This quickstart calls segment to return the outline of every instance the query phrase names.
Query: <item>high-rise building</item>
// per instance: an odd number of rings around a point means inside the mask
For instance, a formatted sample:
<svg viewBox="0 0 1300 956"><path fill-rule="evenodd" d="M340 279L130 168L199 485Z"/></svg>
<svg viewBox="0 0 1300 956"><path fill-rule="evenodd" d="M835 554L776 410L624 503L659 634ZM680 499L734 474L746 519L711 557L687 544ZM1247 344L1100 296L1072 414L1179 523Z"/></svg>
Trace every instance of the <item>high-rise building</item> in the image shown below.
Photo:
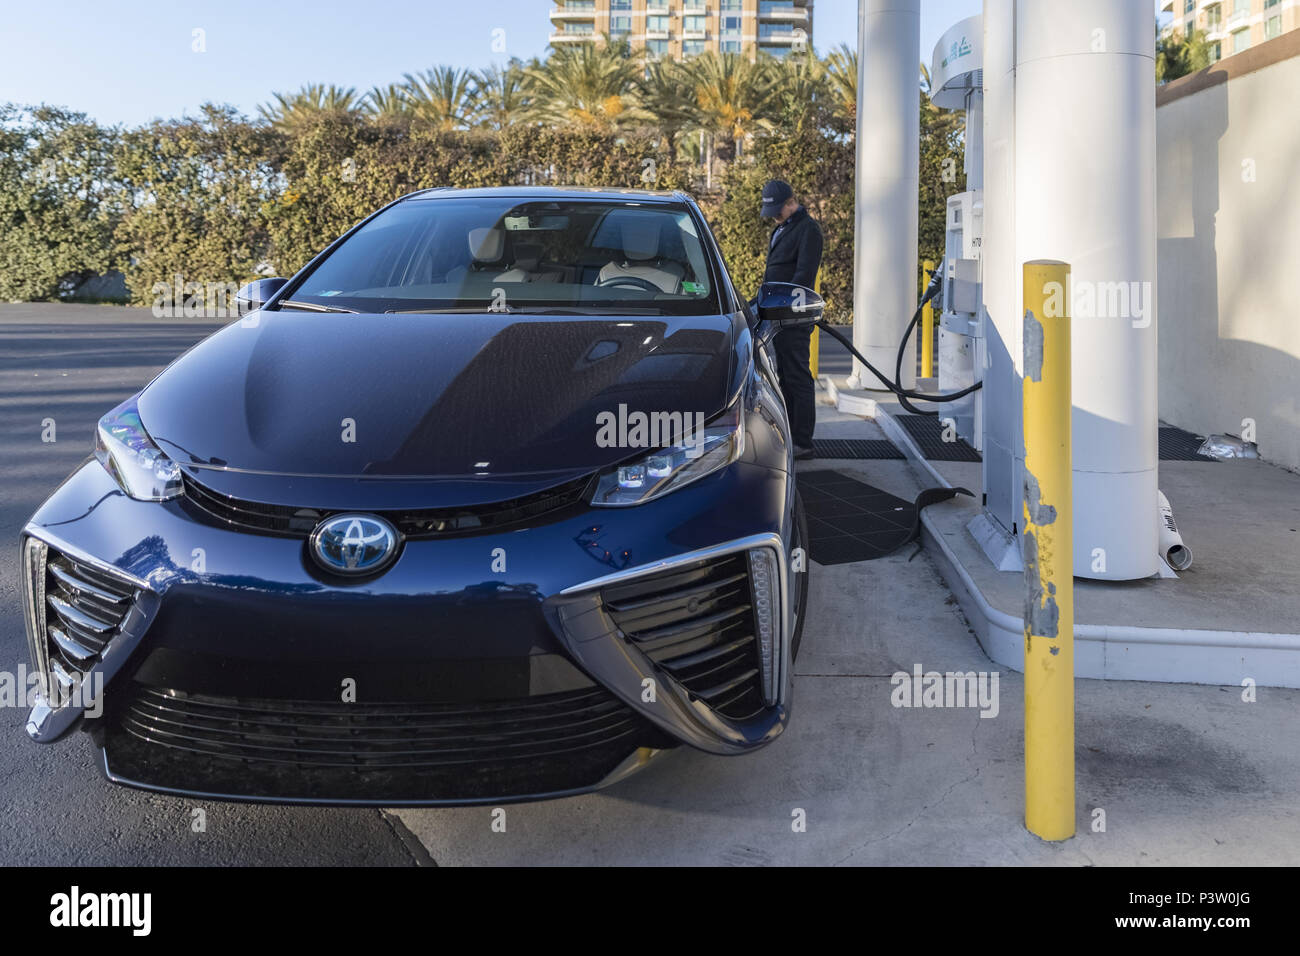
<svg viewBox="0 0 1300 956"><path fill-rule="evenodd" d="M1164 13L1172 14L1173 19L1164 27L1164 33L1187 35L1194 30L1205 33L1213 62L1238 53L1300 27L1300 0L1165 0L1161 8Z"/></svg>
<svg viewBox="0 0 1300 956"><path fill-rule="evenodd" d="M812 45L813 0L553 0L551 45L597 42L606 35L614 41L627 40L634 49L644 48L652 58L679 59L707 51L742 53L752 57L759 51L780 57Z"/></svg>

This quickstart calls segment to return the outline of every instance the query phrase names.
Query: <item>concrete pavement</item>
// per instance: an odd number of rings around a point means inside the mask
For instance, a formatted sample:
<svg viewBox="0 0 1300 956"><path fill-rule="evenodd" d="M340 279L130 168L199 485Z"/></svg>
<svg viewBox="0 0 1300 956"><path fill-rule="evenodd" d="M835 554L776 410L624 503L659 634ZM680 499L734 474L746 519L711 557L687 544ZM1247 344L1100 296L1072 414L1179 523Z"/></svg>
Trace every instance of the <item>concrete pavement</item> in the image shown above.
<svg viewBox="0 0 1300 956"><path fill-rule="evenodd" d="M1294 743L1300 691L1261 689L1256 703L1244 703L1240 688L1080 680L1077 684L1078 837L1061 845L1043 844L1022 828L1022 683L984 656L927 554L909 548L874 562L812 568L809 626L796 670L794 719L788 732L771 747L746 757L720 758L682 749L607 792L586 797L505 807L505 832L493 831L493 809L377 811L263 807L190 801L108 786L91 763L90 743L78 735L53 748L30 745L21 729L24 711L0 709L0 798L0 864L558 864L601 863L761 865L783 864L1294 864L1300 861L1299 759ZM215 327L151 319L147 311L104 307L0 306L0 602L0 670L13 670L26 656L17 596L16 535L35 505L88 453L95 418L140 387L162 364ZM893 707L891 675L918 665L925 671L998 672L997 717L981 718L978 709ZM910 499L921 485L907 462L814 462L800 467L837 468ZM822 408L821 437L883 438L872 423ZM42 420L57 421L58 442L41 443ZM195 808L205 811L205 832L194 832ZM1092 831L1096 809L1105 811L1105 831Z"/></svg>

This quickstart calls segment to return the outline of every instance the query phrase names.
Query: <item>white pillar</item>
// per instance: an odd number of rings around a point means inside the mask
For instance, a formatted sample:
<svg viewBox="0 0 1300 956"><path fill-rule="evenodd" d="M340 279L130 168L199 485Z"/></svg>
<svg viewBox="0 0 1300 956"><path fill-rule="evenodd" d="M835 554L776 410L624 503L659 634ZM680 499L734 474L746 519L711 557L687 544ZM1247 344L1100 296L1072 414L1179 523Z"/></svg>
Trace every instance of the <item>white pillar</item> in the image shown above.
<svg viewBox="0 0 1300 956"><path fill-rule="evenodd" d="M1157 571L1158 531L1155 279L1156 259L1154 16L1151 5L1133 0L1015 0L1015 275L1027 259L1057 259L1072 266L1074 571L1078 577L1131 581Z"/></svg>
<svg viewBox="0 0 1300 956"><path fill-rule="evenodd" d="M980 258L984 315L983 326L988 366L982 371L984 414L983 483L987 511L1009 534L1019 528L1022 482L1016 465L1023 460L1021 409L1020 327L1022 314L1021 283L1017 276L1015 176L1016 143L1015 22L1016 0L985 0L983 9L984 51L983 144L984 235Z"/></svg>
<svg viewBox="0 0 1300 956"><path fill-rule="evenodd" d="M855 262L853 340L856 348L881 371L892 376L899 343L918 302L917 244L918 240L920 0L859 0L859 59L856 155ZM878 389L885 387L855 360L849 387ZM913 363L904 362L902 385L910 388L916 383Z"/></svg>

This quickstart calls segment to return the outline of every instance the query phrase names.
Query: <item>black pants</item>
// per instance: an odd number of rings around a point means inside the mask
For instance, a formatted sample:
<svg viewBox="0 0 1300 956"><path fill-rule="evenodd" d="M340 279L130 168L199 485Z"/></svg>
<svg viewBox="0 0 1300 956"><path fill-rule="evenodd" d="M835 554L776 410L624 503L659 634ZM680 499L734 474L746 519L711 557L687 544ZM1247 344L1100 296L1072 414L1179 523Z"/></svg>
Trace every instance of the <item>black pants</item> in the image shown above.
<svg viewBox="0 0 1300 956"><path fill-rule="evenodd" d="M774 336L773 345L777 360L777 370L789 417L794 444L801 448L812 447L816 413L815 387L809 366L812 325L781 330Z"/></svg>

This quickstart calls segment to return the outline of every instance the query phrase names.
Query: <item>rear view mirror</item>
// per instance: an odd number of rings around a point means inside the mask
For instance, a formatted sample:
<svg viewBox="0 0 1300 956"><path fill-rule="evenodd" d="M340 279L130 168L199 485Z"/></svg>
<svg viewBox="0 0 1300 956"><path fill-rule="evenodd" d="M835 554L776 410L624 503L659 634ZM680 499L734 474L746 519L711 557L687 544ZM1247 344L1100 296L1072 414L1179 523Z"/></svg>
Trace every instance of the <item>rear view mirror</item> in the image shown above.
<svg viewBox="0 0 1300 956"><path fill-rule="evenodd" d="M288 282L287 278L276 277L255 280L240 288L236 294L236 304L241 313L260 308L264 305Z"/></svg>
<svg viewBox="0 0 1300 956"><path fill-rule="evenodd" d="M797 284L781 282L767 282L762 285L758 296L757 307L759 319L785 326L800 326L814 324L822 319L824 310L824 299L813 290Z"/></svg>

